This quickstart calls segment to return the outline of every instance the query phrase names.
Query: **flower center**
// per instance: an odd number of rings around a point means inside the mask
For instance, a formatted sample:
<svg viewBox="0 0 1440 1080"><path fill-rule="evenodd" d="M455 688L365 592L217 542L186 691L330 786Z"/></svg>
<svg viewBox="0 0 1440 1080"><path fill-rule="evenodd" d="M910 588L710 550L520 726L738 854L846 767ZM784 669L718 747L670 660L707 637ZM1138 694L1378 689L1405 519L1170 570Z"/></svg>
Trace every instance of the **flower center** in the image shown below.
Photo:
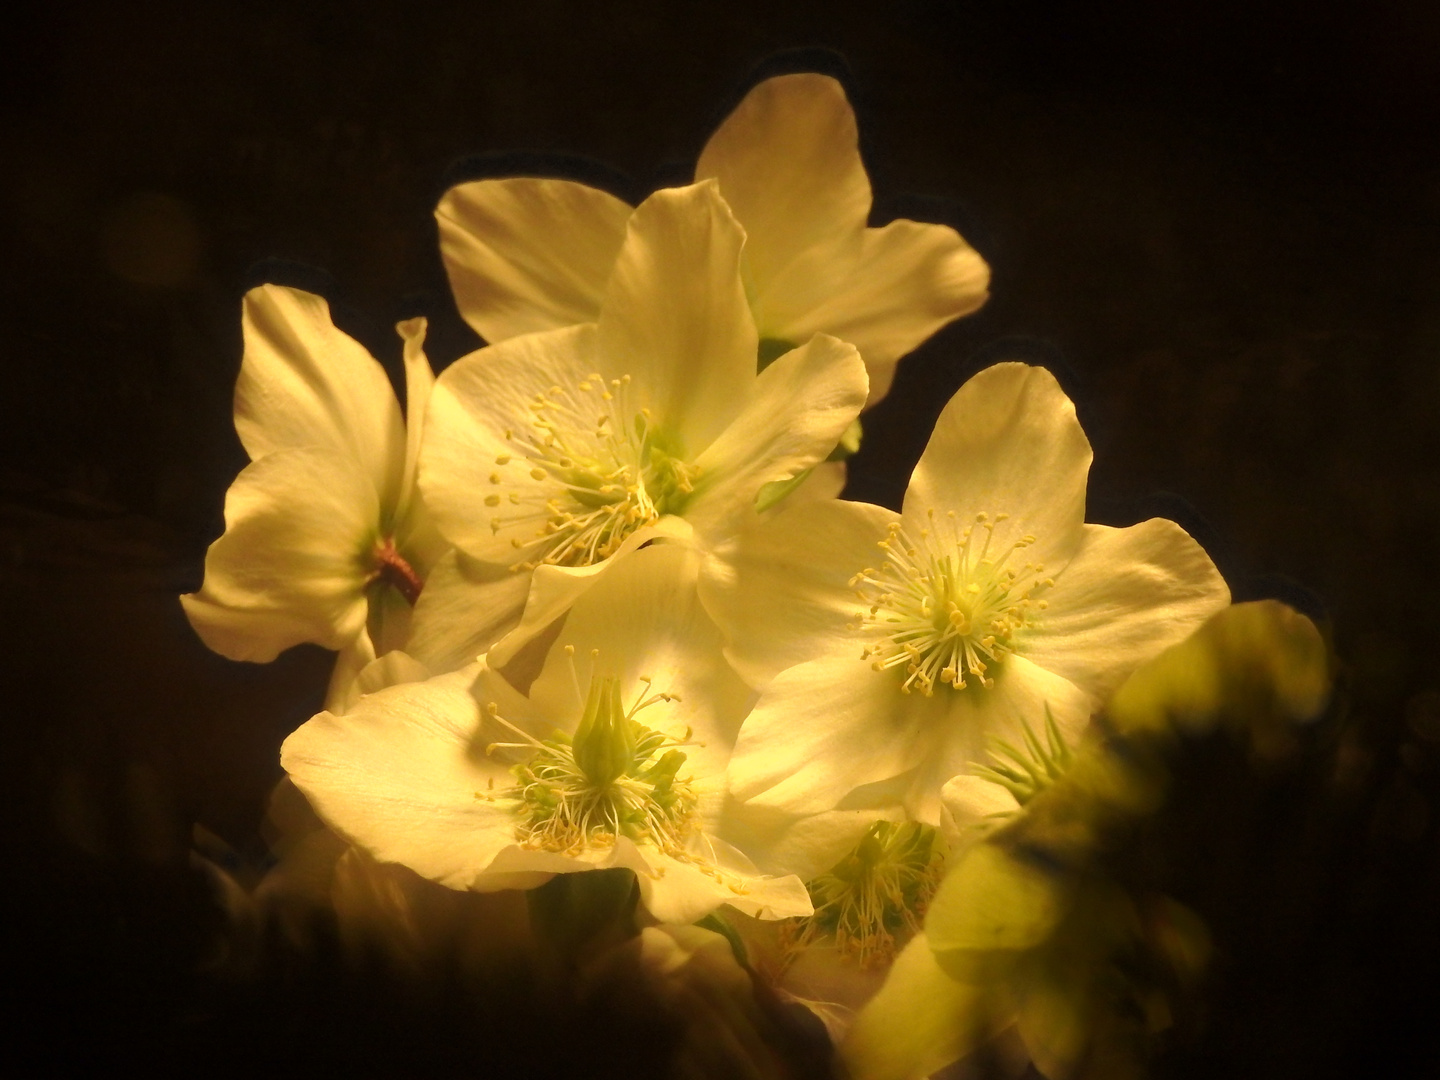
<svg viewBox="0 0 1440 1080"><path fill-rule="evenodd" d="M516 513L490 517L493 532L515 526L535 528L529 541L513 536L511 542L518 549L540 540L540 555L516 566L530 569L542 563L575 566L591 565L611 555L630 534L664 515L681 512L693 489L699 471L685 460L681 441L654 421L648 409L633 407L629 397L630 376L608 381L595 373L569 387L555 385L529 402L530 431L505 433L518 453L499 455L490 482L504 487L508 468L526 468L532 482L550 481L541 490L529 484L502 494L494 491L484 499L487 507L498 508L505 504L520 508Z"/></svg>
<svg viewBox="0 0 1440 1080"><path fill-rule="evenodd" d="M638 842L645 840L670 855L682 855L685 843L694 830L697 800L689 779L677 776L687 757L678 747L688 745L689 731L678 740L637 723L636 714L654 704L676 700L674 695L650 692L649 682L628 710L622 707L617 679L595 676L591 680L584 713L573 737L559 732L547 740L536 740L499 716L494 702L488 707L491 717L525 741L491 743L486 754L500 747L534 750L528 759L512 768L518 785L502 792L477 793L477 797L514 799L518 838L524 847L573 855L591 845L611 845L620 834Z"/></svg>
<svg viewBox="0 0 1440 1080"><path fill-rule="evenodd" d="M992 550L994 528L1009 515L981 513L962 528L952 512L939 519L931 510L927 527L911 538L897 521L878 544L886 556L877 568L864 568L849 582L870 609L857 615L853 628L876 638L861 653L877 671L903 669L906 676L900 688L905 694L916 688L929 697L937 681L961 690L970 676L987 688L994 685L987 671L1015 649L1017 634L1035 624L1034 614L1048 605L1039 595L1054 585L1041 564L1012 565L1013 557L1036 542L1029 534L998 551Z"/></svg>
<svg viewBox="0 0 1440 1080"><path fill-rule="evenodd" d="M916 822L898 823L883 820L873 823L855 849L830 870L807 884L815 914L789 923L787 948L795 952L821 939L832 938L842 954L854 957L862 967L892 960L900 944L896 935L908 936L920 930L925 907L939 883L944 861L933 827Z"/></svg>

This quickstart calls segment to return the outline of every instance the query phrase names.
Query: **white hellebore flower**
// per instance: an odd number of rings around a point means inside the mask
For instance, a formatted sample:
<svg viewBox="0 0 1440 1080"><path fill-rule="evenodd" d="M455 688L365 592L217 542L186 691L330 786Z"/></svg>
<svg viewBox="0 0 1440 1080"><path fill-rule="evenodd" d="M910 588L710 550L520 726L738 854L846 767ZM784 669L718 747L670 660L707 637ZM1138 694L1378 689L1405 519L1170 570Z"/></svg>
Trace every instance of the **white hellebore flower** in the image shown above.
<svg viewBox="0 0 1440 1080"><path fill-rule="evenodd" d="M705 544L728 537L755 515L760 487L801 474L829 454L865 401L866 372L853 346L819 334L756 373L757 335L739 270L746 237L712 181L654 194L632 213L595 322L508 339L461 358L440 376L431 399L418 481L441 533L466 555L488 565L535 572L521 633L507 638L490 658L498 667L520 642L553 621L614 556L637 548L660 533Z"/></svg>
<svg viewBox="0 0 1440 1080"><path fill-rule="evenodd" d="M867 226L873 195L860 155L854 115L841 85L829 76L807 73L774 77L758 84L711 137L697 163L695 180L714 180L748 236L744 262L748 295L761 340L759 357L764 362L821 331L857 345L867 367L871 405L887 392L898 360L944 325L977 309L987 298L989 267L952 228L900 219L878 229ZM462 316L489 342L597 319L613 266L624 245L632 207L604 191L569 181L533 177L466 182L451 189L436 208L443 258Z"/></svg>
<svg viewBox="0 0 1440 1080"><path fill-rule="evenodd" d="M243 310L244 354L235 393L235 426L251 460L226 493L225 533L208 548L202 590L180 598L193 627L210 648L232 659L265 662L291 646L306 641L346 652L337 671L352 674L377 654L402 644L427 571L446 548L426 516L414 484L424 409L435 379L423 351L424 319L400 323L411 421L408 433L386 373L359 343L333 326L325 299L296 289L267 284L246 293Z"/></svg>
<svg viewBox="0 0 1440 1080"><path fill-rule="evenodd" d="M1045 369L1007 362L977 373L947 404L911 479L900 515L876 506L838 501L794 506L749 534L733 556L731 582L706 600L729 636L731 661L763 694L742 733L731 774L736 798L797 814L900 803L914 819L938 826L942 785L986 760L992 738L1020 745L1025 724L1041 730L1049 710L1067 740L1135 667L1182 639L1230 600L1226 585L1201 547L1173 522L1155 518L1125 529L1084 523L1086 480L1092 454L1071 402Z"/></svg>
<svg viewBox="0 0 1440 1080"><path fill-rule="evenodd" d="M368 694L341 718L323 712L289 736L282 749L282 765L322 818L341 835L383 863L399 863L450 888L484 891L538 885L553 874L624 865L637 873L644 907L659 921L689 923L724 904L765 919L810 914L810 901L798 877L767 878L722 838L725 770L751 692L723 660L720 633L699 604L695 580L699 556L682 545L661 542L634 554L596 584L571 611L526 699L482 661L465 670Z"/></svg>

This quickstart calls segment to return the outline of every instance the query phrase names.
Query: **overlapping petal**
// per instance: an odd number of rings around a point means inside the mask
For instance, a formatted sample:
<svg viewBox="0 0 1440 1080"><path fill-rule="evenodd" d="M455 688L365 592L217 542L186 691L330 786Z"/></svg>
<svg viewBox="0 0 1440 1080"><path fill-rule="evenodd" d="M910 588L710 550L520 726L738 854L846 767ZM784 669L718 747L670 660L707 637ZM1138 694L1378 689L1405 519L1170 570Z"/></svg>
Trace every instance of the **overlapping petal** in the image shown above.
<svg viewBox="0 0 1440 1080"><path fill-rule="evenodd" d="M850 582L859 569L876 559L876 544L899 515L885 508L857 502L827 500L784 507L767 521L743 532L716 554L701 589L706 603L721 625L734 628L726 650L732 664L753 686L762 687L781 670L832 651L859 654L853 626L859 604Z"/></svg>
<svg viewBox="0 0 1440 1080"><path fill-rule="evenodd" d="M796 259L817 248L831 258L844 258L860 241L871 205L871 188L860 157L855 118L840 83L826 76L794 73L769 79L757 85L712 135L696 164L696 179L718 179L722 193L751 238L747 248L747 262L760 289L762 304L773 286Z"/></svg>
<svg viewBox="0 0 1440 1080"><path fill-rule="evenodd" d="M612 272L598 320L600 372L610 378L631 376L638 400L679 436L692 455L707 446L743 409L754 375L758 338L740 274L740 259L746 236L712 182L656 192L634 211Z"/></svg>
<svg viewBox="0 0 1440 1080"><path fill-rule="evenodd" d="M601 190L562 179L508 178L468 182L449 189L436 209L442 256L461 315L487 342L496 343L518 335L596 321L607 281L623 241L633 207Z"/></svg>
<svg viewBox="0 0 1440 1080"><path fill-rule="evenodd" d="M897 360L946 323L978 308L987 298L989 267L952 228L903 220L870 229L871 188L861 159L854 116L841 84L822 74L783 75L757 84L710 139L697 164L695 180L715 184L747 237L743 254L749 306L760 337L799 345L819 331L856 344L870 374L869 404L885 396ZM595 319L612 265L622 281L609 280L610 292L623 296L628 272L620 266L629 207L611 195L569 181L521 178L467 183L450 190L436 210L447 273L465 318L489 341ZM647 310L644 336L667 335L666 319ZM693 265L717 256L692 245L686 254ZM703 307L734 298L728 293L690 299ZM656 250L640 274L665 261ZM711 405L724 417L724 403L716 398ZM696 386L696 396L709 397L709 387ZM692 376L710 369L697 361ZM696 358L709 353L702 341Z"/></svg>
<svg viewBox="0 0 1440 1080"><path fill-rule="evenodd" d="M754 510L756 494L767 483L789 479L822 459L832 450L865 401L867 384L864 367L852 345L818 334L805 345L782 356L758 375L742 412L694 460L699 472L696 491L685 513L697 530L720 539L733 534Z"/></svg>

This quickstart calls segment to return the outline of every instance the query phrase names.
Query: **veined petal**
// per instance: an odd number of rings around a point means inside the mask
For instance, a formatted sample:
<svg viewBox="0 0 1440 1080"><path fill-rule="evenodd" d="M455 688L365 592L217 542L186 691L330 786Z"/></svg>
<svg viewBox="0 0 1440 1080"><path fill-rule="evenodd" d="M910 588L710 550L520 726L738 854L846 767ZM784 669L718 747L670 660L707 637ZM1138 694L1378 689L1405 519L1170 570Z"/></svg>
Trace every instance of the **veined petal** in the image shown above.
<svg viewBox="0 0 1440 1080"><path fill-rule="evenodd" d="M740 255L746 238L713 181L657 192L635 209L612 273L598 322L602 374L612 378L631 376L640 402L652 410L656 420L679 436L692 453L708 445L746 405L754 378L758 337L740 274Z"/></svg>
<svg viewBox="0 0 1440 1080"><path fill-rule="evenodd" d="M727 655L734 666L753 686L763 687L781 670L832 651L859 653L862 643L851 626L861 605L849 581L878 557L876 544L887 536L887 527L899 517L893 511L863 503L833 500L782 508L772 519L746 530L712 557L701 590L706 604L727 635Z"/></svg>
<svg viewBox="0 0 1440 1080"><path fill-rule="evenodd" d="M731 791L738 798L799 815L836 809L853 789L905 773L933 746L935 730L944 725L949 703L943 696L901 695L897 678L873 671L856 649L852 654L833 654L789 668L774 678L743 725L730 766Z"/></svg>
<svg viewBox="0 0 1440 1080"><path fill-rule="evenodd" d="M277 451L247 465L228 490L225 509L226 531L207 552L205 577L201 592L181 598L194 627L211 648L233 659L269 661L284 649L306 640L337 649L353 639L365 625L369 550L378 535L379 501L371 482L352 459L331 449L311 446Z"/></svg>
<svg viewBox="0 0 1440 1080"><path fill-rule="evenodd" d="M440 559L430 573L413 611L406 651L437 673L455 670L474 661L519 622L530 584L527 575L502 567L476 562L454 549Z"/></svg>
<svg viewBox="0 0 1440 1080"><path fill-rule="evenodd" d="M514 823L507 808L483 797L491 785L502 788L514 782L502 762L485 757L483 746L474 746L480 719L479 705L469 689L477 673L475 666L423 682L399 685L361 698L343 718L323 712L296 730L282 745L281 765L328 825L381 862L397 862L452 888L467 888L514 839Z"/></svg>
<svg viewBox="0 0 1440 1080"><path fill-rule="evenodd" d="M819 330L854 344L861 353L870 377L869 407L879 401L889 388L896 362L946 324L978 309L988 297L989 267L959 234L947 226L898 219L879 229L865 229L857 255L849 265L797 265L765 293L763 336L801 342Z"/></svg>
<svg viewBox="0 0 1440 1080"><path fill-rule="evenodd" d="M281 286L265 284L246 293L242 317L244 353L235 393L235 426L252 461L284 448L321 447L353 458L387 507L394 505L400 490L406 438L399 408L384 370L359 343L333 326L327 302L320 296Z"/></svg>
<svg viewBox="0 0 1440 1080"><path fill-rule="evenodd" d="M903 803L910 817L938 827L942 820L941 793L949 780L992 758L990 752L996 739L1022 746L1024 726L1042 731L1048 709L1069 745L1074 744L1100 702L1066 679L1040 667L1021 656L1008 656L995 674L993 687L971 686L959 693L948 687L937 688L933 702L943 702L947 712L942 721L916 731L915 769L909 774Z"/></svg>
<svg viewBox="0 0 1440 1080"><path fill-rule="evenodd" d="M539 480L530 473L531 466L508 435L530 435L535 399L555 384L574 385L594 371L595 326L589 324L517 338L467 354L440 375L431 396L422 439L418 483L425 503L445 538L477 560L508 565L523 560L539 538L545 518L535 516L534 508L564 492L562 482L543 470Z"/></svg>
<svg viewBox="0 0 1440 1080"><path fill-rule="evenodd" d="M632 207L607 193L572 181L535 178L510 178L469 182L449 189L436 209L443 262L463 318L491 344L522 334L596 321L607 281L623 242Z"/></svg>
<svg viewBox="0 0 1440 1080"><path fill-rule="evenodd" d="M992 546L1002 551L1028 534L1036 538L1025 558L1041 562L1052 575L1060 571L1079 545L1084 517L1086 482L1093 453L1075 414L1074 406L1048 370L1018 363L1002 363L985 369L967 381L944 408L907 488L902 514L906 532L917 533L929 526L928 515L953 513L962 528L984 513L993 524L1001 513L1009 517L993 527Z"/></svg>
<svg viewBox="0 0 1440 1080"><path fill-rule="evenodd" d="M859 243L871 205L871 188L860 158L854 114L839 83L828 76L808 73L772 77L756 86L710 138L696 166L696 180L714 178L749 238L745 257L761 298L792 261L807 251Z"/></svg>
<svg viewBox="0 0 1440 1080"><path fill-rule="evenodd" d="M689 546L694 540L693 530L683 518L671 515L661 518L652 525L637 530L627 537L616 552L601 562L582 567L543 565L537 567L529 577L523 616L515 628L499 639L490 650L490 662L497 667L506 667L525 646L536 639L569 611L579 598L628 554L657 540Z"/></svg>
<svg viewBox="0 0 1440 1080"><path fill-rule="evenodd" d="M686 517L701 534L731 536L739 523L756 517L755 498L764 483L790 478L820 461L833 449L864 403L867 385L863 364L853 346L818 333L806 344L783 355L758 375L749 401L726 429L694 461L700 473L696 492L686 510Z"/></svg>
<svg viewBox="0 0 1440 1080"><path fill-rule="evenodd" d="M735 850L710 840L694 861L665 854L645 844L637 848L647 862L649 873L638 874L642 903L655 919L664 923L691 924L726 903L752 917L769 920L808 915L814 910L803 882L793 875L775 878L761 875Z"/></svg>
<svg viewBox="0 0 1440 1080"><path fill-rule="evenodd" d="M1080 548L1058 577L1043 617L1024 647L1025 655L1040 666L1066 678L1105 700L1138 665L1181 641L1231 601L1228 588L1204 550L1176 523L1156 517L1126 529L1085 524Z"/></svg>
<svg viewBox="0 0 1440 1080"><path fill-rule="evenodd" d="M793 873L807 882L830 869L854 848L878 818L901 816L895 811L864 809L833 810L812 814L791 814L777 808L730 798L726 803L721 819L715 826L715 833L746 851L760 868L771 874Z"/></svg>
<svg viewBox="0 0 1440 1080"><path fill-rule="evenodd" d="M951 778L941 789L942 812L942 829L954 853L969 846L1001 821L1000 815L1013 814L1021 808L1015 796L1004 786L974 774L966 773Z"/></svg>

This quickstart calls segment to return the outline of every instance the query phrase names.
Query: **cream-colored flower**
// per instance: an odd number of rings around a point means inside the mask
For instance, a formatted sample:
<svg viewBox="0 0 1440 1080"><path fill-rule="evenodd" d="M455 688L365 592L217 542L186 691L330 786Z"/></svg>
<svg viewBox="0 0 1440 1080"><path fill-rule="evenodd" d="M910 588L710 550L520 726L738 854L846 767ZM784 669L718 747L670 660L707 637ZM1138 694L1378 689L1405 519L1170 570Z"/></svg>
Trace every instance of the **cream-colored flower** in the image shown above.
<svg viewBox="0 0 1440 1080"><path fill-rule="evenodd" d="M622 865L636 872L644 906L660 921L689 923L724 903L761 918L781 918L811 911L804 887L796 877L766 877L722 837L726 766L751 692L722 659L720 634L697 600L698 555L680 544L658 543L620 563L572 609L527 699L485 664L363 696L343 718L323 712L291 735L282 748L282 765L322 818L342 836L382 862L396 862L451 888L484 891L537 885L553 874Z"/></svg>
<svg viewBox="0 0 1440 1080"><path fill-rule="evenodd" d="M1125 529L1084 524L1085 486L1092 453L1070 402L1048 371L1015 363L992 366L971 379L946 406L907 490L902 513L841 501L797 506L749 533L729 556L730 580L715 574L707 604L727 630L731 661L763 694L743 730L731 771L736 797L798 813L896 801L915 819L938 825L941 787L982 758L992 737L1019 742L1023 724L1042 725L1048 708L1068 738L1134 668L1182 638L1229 601L1228 589L1203 550L1173 522L1156 518Z"/></svg>
<svg viewBox="0 0 1440 1080"><path fill-rule="evenodd" d="M860 157L854 115L840 84L828 76L806 73L775 77L758 84L712 136L697 162L695 180L715 179L748 238L745 251L747 294L759 332L762 363L822 332L857 345L867 367L871 405L887 392L898 360L945 324L978 308L987 298L989 269L977 253L950 227L898 220L878 229L867 227L872 191ZM464 319L489 341L596 320L633 208L606 192L562 179L514 178L469 182L450 189L437 208L442 257Z"/></svg>
<svg viewBox="0 0 1440 1080"><path fill-rule="evenodd" d="M403 644L427 572L446 547L426 515L414 485L423 414L435 378L423 351L424 319L401 323L411 424L408 432L384 370L361 345L333 325L324 298L290 288L266 284L246 294L243 312L244 353L235 395L235 427L251 460L226 494L226 532L208 548L202 590L180 598L192 625L210 648L232 659L265 662L296 643L310 642L343 651L334 684L337 692L374 656Z"/></svg>
<svg viewBox="0 0 1440 1080"><path fill-rule="evenodd" d="M762 486L800 474L827 455L861 408L867 391L863 364L852 346L818 334L756 373L757 335L739 271L745 237L713 181L656 193L631 214L596 322L507 339L462 358L441 374L432 396L420 461L419 485L441 531L465 556L491 567L491 587L504 588L503 568L534 574L523 625L490 658L497 665L508 660L516 646L556 619L617 555L662 535L705 546L757 518L756 499Z"/></svg>

